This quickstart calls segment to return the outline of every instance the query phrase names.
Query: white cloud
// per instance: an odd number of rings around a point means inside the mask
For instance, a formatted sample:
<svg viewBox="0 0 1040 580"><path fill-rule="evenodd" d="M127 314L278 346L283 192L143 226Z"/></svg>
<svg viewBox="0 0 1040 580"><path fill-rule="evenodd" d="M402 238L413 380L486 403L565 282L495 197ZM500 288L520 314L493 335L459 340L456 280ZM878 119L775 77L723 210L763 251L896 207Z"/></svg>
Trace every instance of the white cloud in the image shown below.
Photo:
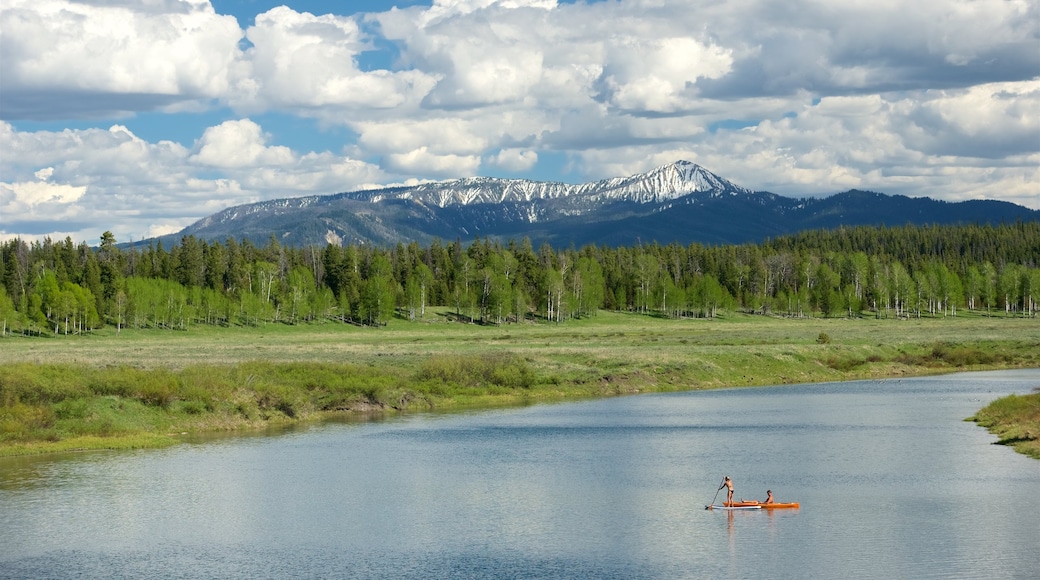
<svg viewBox="0 0 1040 580"><path fill-rule="evenodd" d="M260 166L242 171L239 178L244 186L253 191L264 192L264 198L279 197L290 197L307 193L334 193L366 188L387 178L386 173L369 163L351 159L325 152L317 153L304 154L292 167Z"/></svg>
<svg viewBox="0 0 1040 580"><path fill-rule="evenodd" d="M422 98L434 83L434 78L419 71L392 72L385 70L362 72L357 65L358 54L369 48L369 41L362 33L355 18L330 15L315 16L309 13L298 13L282 5L257 16L254 25L245 32L252 45L239 68L235 91L228 97L235 106L252 110L261 110L268 107L356 107L380 109L397 107Z"/></svg>
<svg viewBox="0 0 1040 580"><path fill-rule="evenodd" d="M425 24L434 21L460 15L466 15L481 10L485 10L489 8L501 8L511 10L522 8L532 8L550 10L557 7L557 0L433 0L432 4L422 15L421 21Z"/></svg>
<svg viewBox="0 0 1040 580"><path fill-rule="evenodd" d="M905 136L908 145L928 154L989 158L999 159L1007 156L1036 152L1040 141L1040 78L1031 81L1012 83L991 83L960 90L927 91L919 107L907 111L905 121L920 130Z"/></svg>
<svg viewBox="0 0 1040 580"><path fill-rule="evenodd" d="M538 158L537 152L531 150L519 149L514 148L501 150L487 159L487 164L491 166L515 172L521 172L530 170L537 164Z"/></svg>
<svg viewBox="0 0 1040 580"><path fill-rule="evenodd" d="M539 80L542 70L542 56L537 50L521 51L517 54L497 54L481 51L479 45L456 51L451 57L453 73L438 84L428 96L426 102L433 107L457 107L467 105L487 105L522 100Z"/></svg>
<svg viewBox="0 0 1040 580"><path fill-rule="evenodd" d="M75 203L85 196L87 186L74 186L63 183L50 183L43 179L37 181L29 181L9 183L0 182L0 241L12 237L18 232L11 230L12 224L20 222L61 224L76 219L80 208ZM47 175L49 167L36 173Z"/></svg>
<svg viewBox="0 0 1040 580"><path fill-rule="evenodd" d="M33 117L55 115L59 112L34 110L38 107L56 106L51 98L64 94L72 107L94 107L107 111L130 111L142 106L152 108L177 101L220 97L227 93L230 68L237 57L241 32L234 17L216 14L207 1L196 0L164 3L165 11L154 5L148 10L128 4L103 6L60 0L6 0L0 15L0 27L5 32L0 40L0 73L9 103L4 107L8 114ZM86 95L112 95L115 102L105 103Z"/></svg>
<svg viewBox="0 0 1040 580"><path fill-rule="evenodd" d="M213 167L232 168L263 166L278 166L290 164L295 161L293 154L287 147L281 146L269 147L265 145L267 138L262 132L260 126L248 119L227 121L218 126L208 128L197 144L198 153L191 157L192 161Z"/></svg>
<svg viewBox="0 0 1040 580"><path fill-rule="evenodd" d="M455 2L436 4L425 11L395 11L370 16L386 37L402 46L402 60L427 72L436 82L423 103L432 108L478 107L506 103L520 103L531 98L530 105L546 71L542 49L553 50L553 41L544 35L553 28L545 2Z"/></svg>
<svg viewBox="0 0 1040 580"><path fill-rule="evenodd" d="M7 119L99 118L107 129L22 132L1 121L4 228L39 231L50 212L28 215L28 201L71 210L56 232L119 220L136 236L181 225L235 203L316 192L329 193L382 183L473 175L484 171L536 172L546 159L566 157L574 174L558 176L569 181L629 174L684 157L748 187L792 194L827 193L855 187L952 199L992 196L1039 208L1040 100L1039 4L1028 0L944 0L935 2L770 0L633 0L563 3L552 0L451 0L363 15L315 15L281 6L258 15L245 31L233 17L216 14L207 0L103 3L66 0L5 0L0 10L0 117ZM214 109L226 122L199 131L196 143L140 139L122 124L134 112ZM340 151L293 151L261 130L267 113L308 118L347 133Z"/></svg>
<svg viewBox="0 0 1040 580"><path fill-rule="evenodd" d="M414 151L420 148L425 148L436 154L447 153L462 153L473 154L483 151L488 145L488 141L471 122L450 118L439 118L419 121L398 120L381 122L360 121L354 124L360 135L359 144L368 151L383 154Z"/></svg>
<svg viewBox="0 0 1040 580"><path fill-rule="evenodd" d="M4 145L4 155L0 157L0 174L8 180L0 184L0 237L24 236L30 238L72 236L76 241L95 240L103 230L112 230L120 240L139 239L159 233L177 231L199 219L233 205L308 193L337 193L388 181L388 175L373 165L328 152L295 153L283 147L265 147L262 128L246 119L224 123L205 130L196 152L169 141L146 142L119 124L107 129L23 132L0 120L0 140Z"/></svg>
<svg viewBox="0 0 1040 580"><path fill-rule="evenodd" d="M509 166L518 167L520 163L530 170L538 155L526 145L537 142L540 134L555 128L555 121L538 111L516 111L509 109L497 109L474 114L442 115L420 120L394 119L378 121L363 120L351 123L351 127L358 135L357 147L364 157L377 156L383 158L387 172L426 178L433 177L442 178L474 175L479 169L481 156L487 158L493 151L526 149L522 160L509 161Z"/></svg>
<svg viewBox="0 0 1040 580"><path fill-rule="evenodd" d="M731 51L714 45L706 45L690 37L653 38L649 39L630 37L609 44L604 83L609 89L611 102L622 109L644 112L673 112L690 108L696 105L696 92L693 88L699 78L717 79L730 71L733 61Z"/></svg>
<svg viewBox="0 0 1040 580"><path fill-rule="evenodd" d="M424 146L413 150L402 153L395 153L387 155L384 161L387 168L394 172L406 174L437 175L447 177L462 175L474 175L480 164L480 156L470 155L438 154L430 151Z"/></svg>
<svg viewBox="0 0 1040 580"><path fill-rule="evenodd" d="M86 192L88 187L51 183L42 180L12 183L6 183L0 182L0 214L13 215L29 215L35 218L48 218L53 219L58 214L67 213L61 208L79 200Z"/></svg>
<svg viewBox="0 0 1040 580"><path fill-rule="evenodd" d="M698 163L744 186L790 195L825 194L855 188L960 201L968 199L1002 199L1040 210L1040 119L1028 112L1040 110L1038 79L1019 83L996 83L955 91L920 91L911 93L822 98L817 104L805 104L796 115L774 120L765 120L746 128L697 135L684 147L671 143L588 149L576 154L583 176L595 178L634 173L681 157ZM1003 148L999 160L993 158L992 148Z"/></svg>

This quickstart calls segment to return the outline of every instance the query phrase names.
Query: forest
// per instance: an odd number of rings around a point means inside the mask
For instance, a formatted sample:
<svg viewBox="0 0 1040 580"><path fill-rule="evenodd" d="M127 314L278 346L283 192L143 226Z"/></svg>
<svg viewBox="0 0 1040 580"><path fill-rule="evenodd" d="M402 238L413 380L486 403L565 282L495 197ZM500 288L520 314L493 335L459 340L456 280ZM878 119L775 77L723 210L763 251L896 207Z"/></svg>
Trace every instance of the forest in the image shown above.
<svg viewBox="0 0 1040 580"><path fill-rule="evenodd" d="M730 310L783 317L948 317L966 311L1034 318L1040 305L1040 222L996 225L857 227L812 231L753 244L715 246L648 243L630 247L589 246L562 249L543 244L535 250L530 240L435 241L424 247L414 243L383 247L367 245L285 247L274 237L263 247L244 241L207 242L188 235L170 249L159 243L122 245L107 231L95 247L84 242L12 239L0 244L0 336L61 336L88 333L102 326L186 330L194 325L259 326L270 324L343 323L379 328L393 317L419 321L428 319L427 307L440 307L437 316L464 323L501 324L525 321L562 323L607 309L663 317L715 317Z"/></svg>

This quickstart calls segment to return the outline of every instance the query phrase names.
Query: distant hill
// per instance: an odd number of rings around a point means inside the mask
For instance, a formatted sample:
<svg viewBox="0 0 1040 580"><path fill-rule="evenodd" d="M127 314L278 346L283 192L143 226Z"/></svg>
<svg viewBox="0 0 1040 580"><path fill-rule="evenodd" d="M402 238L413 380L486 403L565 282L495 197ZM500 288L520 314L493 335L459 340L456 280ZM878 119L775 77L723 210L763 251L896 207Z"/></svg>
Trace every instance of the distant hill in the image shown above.
<svg viewBox="0 0 1040 580"><path fill-rule="evenodd" d="M691 162L679 161L641 174L577 185L516 179L470 178L411 186L274 200L232 207L200 220L176 234L160 238L167 246L190 234L205 240L245 239L264 245L273 235L281 244L294 246L351 243L369 243L382 246L414 241L424 244L434 240L513 239L528 237L535 243L547 242L556 246L596 244L629 245L641 242L726 244L752 242L811 229L829 229L841 226L872 225L999 223L1040 220L1040 212L1007 202L982 200L955 203L853 190L822 198L794 198L745 189Z"/></svg>

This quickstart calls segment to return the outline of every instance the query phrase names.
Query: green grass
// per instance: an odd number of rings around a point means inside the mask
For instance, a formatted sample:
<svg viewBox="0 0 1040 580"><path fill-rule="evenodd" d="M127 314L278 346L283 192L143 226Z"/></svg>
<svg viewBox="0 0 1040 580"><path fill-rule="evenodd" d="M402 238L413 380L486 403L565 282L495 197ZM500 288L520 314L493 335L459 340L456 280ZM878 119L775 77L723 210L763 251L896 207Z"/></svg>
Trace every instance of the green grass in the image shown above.
<svg viewBox="0 0 1040 580"><path fill-rule="evenodd" d="M977 423L999 437L996 443L1010 446L1018 452L1040 460L1040 393L1024 395L1011 395L995 400L968 419Z"/></svg>
<svg viewBox="0 0 1040 580"><path fill-rule="evenodd" d="M631 393L855 379L998 368L1040 366L1040 325L1035 320L976 316L912 320L785 319L737 314L714 320L672 320L609 312L563 324L468 325L444 322L443 312L434 311L423 323L396 321L377 329L334 324L248 328L195 327L188 331L106 329L86 336L0 339L0 455L85 448L164 445L176 441L179 434L252 429L320 418L338 413L387 412L506 405Z"/></svg>

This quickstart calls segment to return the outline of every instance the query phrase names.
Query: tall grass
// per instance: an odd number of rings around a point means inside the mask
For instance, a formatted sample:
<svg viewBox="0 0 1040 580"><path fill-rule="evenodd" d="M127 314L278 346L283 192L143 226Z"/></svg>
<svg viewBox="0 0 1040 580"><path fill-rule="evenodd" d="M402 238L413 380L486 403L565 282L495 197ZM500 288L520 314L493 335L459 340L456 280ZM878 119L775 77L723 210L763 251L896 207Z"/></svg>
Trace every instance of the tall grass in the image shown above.
<svg viewBox="0 0 1040 580"><path fill-rule="evenodd" d="M1040 460L1040 393L1025 395L1010 395L996 400L977 412L973 417L969 418L999 437L998 444L1009 445L1019 452Z"/></svg>
<svg viewBox="0 0 1040 580"><path fill-rule="evenodd" d="M429 358L416 370L335 363L280 363L254 361L222 366L203 365L177 370L160 369L144 370L126 366L97 368L62 364L34 365L25 362L0 366L0 444L54 441L86 436L103 437L194 429L237 428L253 423L311 418L322 413L343 411L397 410L432 407L437 400L448 400L457 395L502 394L503 390L528 389L536 382L535 373L522 358L497 354L471 357L441 356Z"/></svg>
<svg viewBox="0 0 1040 580"><path fill-rule="evenodd" d="M432 356L421 363L419 370L414 375L416 386L435 394L448 394L454 388L489 390L493 392L497 389L530 389L536 382L535 373L526 360L512 353L496 353L481 355Z"/></svg>
<svg viewBox="0 0 1040 580"><path fill-rule="evenodd" d="M500 327L437 323L393 323L377 330L335 325L271 326L262 329L209 327L178 333L137 330L55 339L0 338L0 455L15 449L68 449L80 440L86 448L110 440L114 447L133 440L165 445L171 433L252 428L276 422L307 420L331 413L405 410L503 404L638 392L836 380L1015 366L1040 366L1040 326L1033 321L965 317L954 320L894 321L854 320L780 320L768 317L740 315L710 320L670 320L607 312L558 327L541 324L513 324Z"/></svg>

